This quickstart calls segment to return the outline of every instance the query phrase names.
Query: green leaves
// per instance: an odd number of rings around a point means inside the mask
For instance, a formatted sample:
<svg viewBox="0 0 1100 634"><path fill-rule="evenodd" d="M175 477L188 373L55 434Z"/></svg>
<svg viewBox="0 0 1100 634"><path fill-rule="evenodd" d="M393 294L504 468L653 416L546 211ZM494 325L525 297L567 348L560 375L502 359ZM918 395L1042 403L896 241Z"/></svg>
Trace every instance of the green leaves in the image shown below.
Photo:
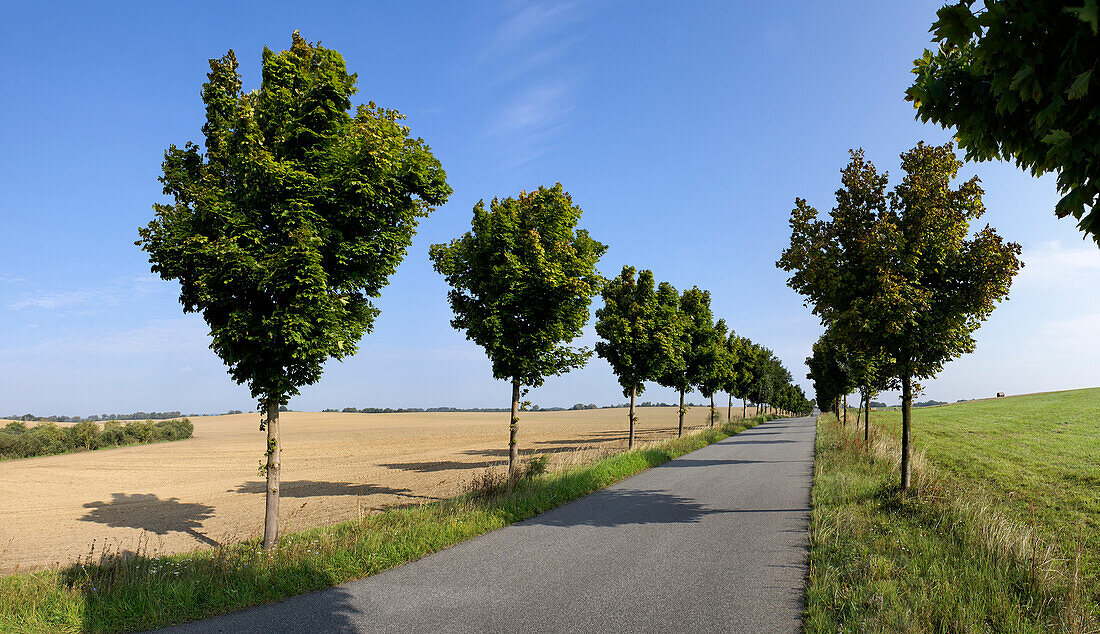
<svg viewBox="0 0 1100 634"><path fill-rule="evenodd" d="M444 275L451 288L448 297L455 316L451 326L466 331L467 338L482 346L491 360L495 378L518 380L525 386L540 386L546 377L582 367L592 353L585 349L565 346L580 334L589 317L589 304L604 282L594 267L607 247L591 238L585 230L575 229L582 213L560 184L510 198L493 200L487 210L483 200L473 207L472 230L447 244L432 245L429 252L436 271Z"/></svg>
<svg viewBox="0 0 1100 634"><path fill-rule="evenodd" d="M683 365L682 339L684 326L677 314L677 303L674 289L663 282L660 294L655 288L652 272L647 270L641 271L635 283L633 267L624 266L621 274L607 283L602 290L604 306L596 311L596 333L602 340L595 345L596 353L610 364L618 377L625 397L635 388L638 395L644 391L644 382L653 380Z"/></svg>
<svg viewBox="0 0 1100 634"><path fill-rule="evenodd" d="M974 348L972 333L1006 295L1019 266L1019 245L1004 242L989 227L968 240L969 223L984 213L977 177L954 188L951 183L961 165L951 144L931 147L922 143L900 157L905 177L887 194L886 181L857 150L842 174L842 187L836 192L837 204L826 221L806 212L808 205L799 198L791 217L792 241L777 265L792 274L787 284L805 296L828 330L809 361L820 404L826 404L831 396L847 394L856 384L882 390L887 376L931 377L949 360Z"/></svg>
<svg viewBox="0 0 1100 634"><path fill-rule="evenodd" d="M972 2L962 1L941 9L932 29L942 46L935 52L927 50L914 62L914 83L906 92L922 121L932 121L955 131L968 160L1013 160L1036 175L1055 171L1063 198L1055 212L1062 216L1071 214L1080 219L1080 229L1100 243L1100 215L1093 205L1100 180L1095 166L1100 162L1100 110L1089 96L1089 89L1100 53L1099 14L1097 0L1086 0L1080 7L1052 1L985 0L986 11L976 16L977 29L969 16Z"/></svg>
<svg viewBox="0 0 1100 634"><path fill-rule="evenodd" d="M1042 138L1042 142L1053 145L1060 145L1071 139L1071 135L1064 130L1052 130L1051 132Z"/></svg>
<svg viewBox="0 0 1100 634"><path fill-rule="evenodd" d="M1087 95L1089 83L1094 70L1090 69L1077 76L1067 92L1068 99L1080 99Z"/></svg>
<svg viewBox="0 0 1100 634"><path fill-rule="evenodd" d="M247 384L263 406L272 399L284 403L300 386L318 381L324 360L355 354L358 339L371 328L378 311L371 303L405 255L418 221L451 194L444 171L420 139L411 139L397 112L361 106L354 118L348 113L356 83L338 52L305 42L296 32L289 51L263 53L263 80L259 90L244 94L234 51L213 61L201 94L206 105L205 154L195 145L171 146L164 156L162 183L173 204L155 204L156 218L139 232L139 244L149 255L153 270L167 280L179 280L184 311L201 312L210 328L213 349L227 364L234 379Z"/></svg>

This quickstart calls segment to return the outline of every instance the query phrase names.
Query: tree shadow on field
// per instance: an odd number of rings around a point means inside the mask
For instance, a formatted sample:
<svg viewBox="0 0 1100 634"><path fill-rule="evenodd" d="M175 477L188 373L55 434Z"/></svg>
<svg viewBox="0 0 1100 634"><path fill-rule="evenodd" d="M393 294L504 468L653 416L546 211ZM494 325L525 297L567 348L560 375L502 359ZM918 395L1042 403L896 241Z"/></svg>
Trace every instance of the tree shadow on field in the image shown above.
<svg viewBox="0 0 1100 634"><path fill-rule="evenodd" d="M202 528L202 521L214 515L214 508L206 504L180 502L178 498L160 499L156 494L139 494L113 493L111 502L96 501L84 504L83 508L90 509L79 521L100 523L112 527L135 528L159 535L165 535L170 532L181 532L189 534L207 545L216 546L221 544L197 530Z"/></svg>
<svg viewBox="0 0 1100 634"><path fill-rule="evenodd" d="M429 497L412 493L411 489L401 488L394 488L370 484L360 484L345 482L330 482L306 480L296 480L280 482L280 498L302 498L315 497L348 496L390 495L430 499ZM265 481L249 481L227 491L231 493L251 494L256 493L266 493L267 486Z"/></svg>
<svg viewBox="0 0 1100 634"><path fill-rule="evenodd" d="M433 461L381 464L380 466L388 468L423 473L427 473L448 470L455 470L485 468L506 464L506 461L496 460L488 460L490 461L470 462L446 461Z"/></svg>

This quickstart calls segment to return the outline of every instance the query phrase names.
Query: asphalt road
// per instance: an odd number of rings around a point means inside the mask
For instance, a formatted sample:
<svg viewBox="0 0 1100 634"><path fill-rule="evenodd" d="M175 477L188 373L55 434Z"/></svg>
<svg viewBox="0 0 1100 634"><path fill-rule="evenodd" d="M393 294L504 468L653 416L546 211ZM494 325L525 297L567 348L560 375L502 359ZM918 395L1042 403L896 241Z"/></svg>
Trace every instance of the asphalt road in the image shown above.
<svg viewBox="0 0 1100 634"><path fill-rule="evenodd" d="M798 632L807 567L808 525L813 464L814 423L812 418L775 420L644 472L570 504L368 578L272 604L172 628L170 632L474 632L544 632L677 631Z"/></svg>

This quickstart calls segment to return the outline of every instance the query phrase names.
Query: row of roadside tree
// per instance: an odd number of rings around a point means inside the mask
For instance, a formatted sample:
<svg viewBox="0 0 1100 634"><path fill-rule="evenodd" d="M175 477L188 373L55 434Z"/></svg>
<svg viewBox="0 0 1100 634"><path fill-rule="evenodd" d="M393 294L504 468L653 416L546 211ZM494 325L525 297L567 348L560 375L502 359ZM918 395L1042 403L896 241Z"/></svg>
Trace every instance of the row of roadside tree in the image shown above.
<svg viewBox="0 0 1100 634"><path fill-rule="evenodd" d="M302 387L319 381L324 361L351 356L379 313L374 303L405 254L420 221L453 193L441 164L422 139L412 137L399 112L370 103L351 110L357 82L338 52L307 41L295 31L290 49L277 53L264 49L261 87L245 93L234 51L213 60L201 95L206 108L203 147L190 143L166 150L161 181L172 202L154 205L156 217L139 231L138 245L148 253L153 271L166 280L179 280L184 312L200 312L210 329L211 347L225 362L234 381L247 384L262 413L260 429L268 434L262 472L267 478L264 548L274 547L278 537L280 455L279 412ZM594 351L569 345L588 323L591 299L603 290L607 301L599 328L608 334L600 345L628 394L638 395L647 380L673 386L682 392L696 387L712 398L718 390L789 411L806 411L810 406L772 353L728 333L724 322L713 323L707 292L692 288L681 295L665 284L642 302L642 312L615 302L631 274L607 286L594 266L607 248L577 227L581 212L560 184L474 206L471 230L448 244L432 245L429 257L451 286L452 325L486 350L495 377L511 383L510 461L513 471L518 465L517 432L521 393L550 377L583 366ZM660 349L656 358L643 360L628 349ZM648 331L651 307L661 326ZM625 323L627 331L611 334Z"/></svg>

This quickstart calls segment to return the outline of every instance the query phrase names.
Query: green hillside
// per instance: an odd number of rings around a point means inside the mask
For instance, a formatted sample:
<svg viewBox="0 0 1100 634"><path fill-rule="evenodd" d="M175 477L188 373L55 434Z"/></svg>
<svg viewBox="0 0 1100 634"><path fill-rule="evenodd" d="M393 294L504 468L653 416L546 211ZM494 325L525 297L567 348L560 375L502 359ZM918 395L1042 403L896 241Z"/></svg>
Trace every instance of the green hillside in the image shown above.
<svg viewBox="0 0 1100 634"><path fill-rule="evenodd" d="M805 632L869 631L1042 632L1100 631L1100 388L975 401L914 410L913 437L916 453L913 487L906 493L899 492L900 411L872 413L876 433L870 446L864 443L862 425L840 425L830 413L818 421Z"/></svg>
<svg viewBox="0 0 1100 634"><path fill-rule="evenodd" d="M1095 587L1100 584L1100 387L1070 391L1041 393L913 409L913 442L940 471L958 481L981 489L1000 510L1019 522L1035 525L1040 531L1061 543L1070 555L1080 540L1084 545L1083 571ZM900 430L901 411L872 413L872 423L883 422L894 434Z"/></svg>

